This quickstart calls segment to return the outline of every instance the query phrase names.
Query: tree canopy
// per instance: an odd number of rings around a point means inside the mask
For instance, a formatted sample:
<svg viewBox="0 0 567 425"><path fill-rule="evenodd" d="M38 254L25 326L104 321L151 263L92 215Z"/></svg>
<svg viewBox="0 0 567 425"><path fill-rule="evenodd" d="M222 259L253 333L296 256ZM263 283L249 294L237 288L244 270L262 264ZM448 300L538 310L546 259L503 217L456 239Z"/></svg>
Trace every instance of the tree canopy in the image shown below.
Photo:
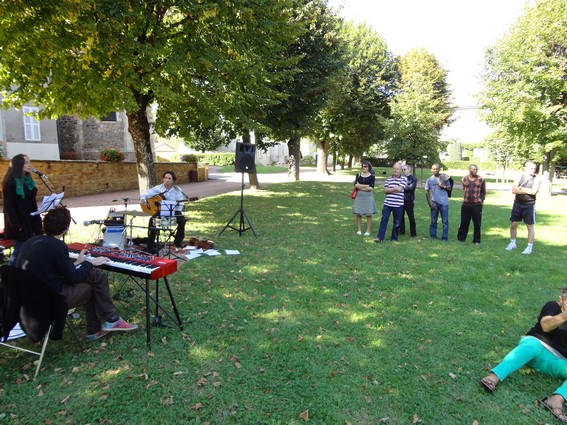
<svg viewBox="0 0 567 425"><path fill-rule="evenodd" d="M400 77L396 95L390 102L391 112L391 118L388 122L384 148L387 155L391 160L404 160L414 164L424 162L432 163L438 161L440 151L446 148L446 142L442 141L440 137L441 129L452 122L451 117L455 109L451 104L450 92L447 82L447 71L442 68L434 56L423 49L413 49L405 55L397 58L397 67Z"/></svg>
<svg viewBox="0 0 567 425"><path fill-rule="evenodd" d="M264 124L269 130L267 136L274 140L281 141L287 141L290 154L295 160L294 177L299 181L299 162L300 158L299 147L300 138L309 134L311 128L328 95L328 84L331 77L340 69L341 61L340 48L337 38L339 20L323 0L305 1L305 7L299 11L297 18L308 28L287 50L286 57L297 59L286 79L275 85L277 92L285 94L285 99L269 107Z"/></svg>
<svg viewBox="0 0 567 425"><path fill-rule="evenodd" d="M154 102L159 105L155 127L162 132L169 130L182 134L185 122L197 122L204 128L213 127L219 116L247 118L240 111L262 106L276 99L274 68L282 54L297 37L297 25L294 21L298 5L294 0L235 0L227 2L204 0L198 2L187 0L121 0L47 1L0 2L0 88L4 97L4 106L20 107L31 100L42 107L41 115L47 117L70 115L101 117L113 111L126 110L134 144L141 191L156 183L150 140L150 127L146 111Z"/></svg>
<svg viewBox="0 0 567 425"><path fill-rule="evenodd" d="M540 0L532 7L527 7L524 13L501 40L487 52L484 76L484 88L479 97L484 117L493 129L492 146L501 154L502 146L506 146L506 154L546 161L565 153L567 146L567 3L563 0Z"/></svg>
<svg viewBox="0 0 567 425"><path fill-rule="evenodd" d="M345 47L345 64L334 83L332 94L323 112L324 121L332 134L339 136L335 144L338 151L348 154L359 156L368 151L371 145L383 142L385 124L390 115L389 101L394 96L394 89L397 79L397 75L394 65L394 57L387 49L386 43L380 35L364 24L356 24L348 22L342 26L340 34Z"/></svg>

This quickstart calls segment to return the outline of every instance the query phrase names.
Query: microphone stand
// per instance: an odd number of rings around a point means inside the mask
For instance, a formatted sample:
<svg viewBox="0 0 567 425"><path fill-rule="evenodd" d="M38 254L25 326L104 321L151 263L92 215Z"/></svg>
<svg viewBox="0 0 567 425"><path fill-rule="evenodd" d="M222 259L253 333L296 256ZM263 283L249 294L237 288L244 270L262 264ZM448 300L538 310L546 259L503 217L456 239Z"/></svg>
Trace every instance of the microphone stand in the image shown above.
<svg viewBox="0 0 567 425"><path fill-rule="evenodd" d="M45 179L47 179L55 186L51 180L47 176L38 174L39 177L42 182L51 194L55 193L45 181ZM71 216L71 221L72 219L73 224L77 224L76 220ZM62 191L64 192L64 186ZM64 206L66 205L62 204L60 205ZM64 240L64 238L65 234L63 237L63 242Z"/></svg>
<svg viewBox="0 0 567 425"><path fill-rule="evenodd" d="M45 186L52 195L53 191L45 181L44 178L48 178L46 176L42 175L38 175L40 179Z"/></svg>

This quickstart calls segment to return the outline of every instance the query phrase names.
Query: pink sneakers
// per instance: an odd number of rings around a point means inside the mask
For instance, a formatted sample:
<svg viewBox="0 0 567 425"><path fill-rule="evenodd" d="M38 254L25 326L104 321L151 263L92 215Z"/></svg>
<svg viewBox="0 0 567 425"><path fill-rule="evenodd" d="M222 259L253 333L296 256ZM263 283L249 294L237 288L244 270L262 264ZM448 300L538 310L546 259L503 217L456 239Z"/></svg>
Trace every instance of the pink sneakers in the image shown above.
<svg viewBox="0 0 567 425"><path fill-rule="evenodd" d="M120 317L117 321L113 322L105 322L102 326L102 330L109 332L116 332L118 331L123 332L134 331L139 327L136 325L127 323Z"/></svg>

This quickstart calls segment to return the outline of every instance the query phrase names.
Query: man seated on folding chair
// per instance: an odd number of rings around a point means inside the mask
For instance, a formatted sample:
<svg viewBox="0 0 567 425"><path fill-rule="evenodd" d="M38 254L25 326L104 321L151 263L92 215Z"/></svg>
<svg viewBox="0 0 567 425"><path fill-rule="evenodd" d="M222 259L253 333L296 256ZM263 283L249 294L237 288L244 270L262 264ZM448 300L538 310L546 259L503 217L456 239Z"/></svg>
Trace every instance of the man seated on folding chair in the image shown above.
<svg viewBox="0 0 567 425"><path fill-rule="evenodd" d="M27 271L59 293L65 296L69 309L85 305L86 314L86 339L91 341L102 337L110 332L127 332L137 329L137 325L129 324L119 317L113 304L109 291L109 286L106 274L99 269L93 268L107 262L106 257L87 257L87 250L82 250L74 263L69 257L69 252L66 244L61 240L63 235L67 232L71 221L71 215L67 208L61 206L50 210L43 218L43 235L34 236L23 244L19 257L17 266Z"/></svg>
<svg viewBox="0 0 567 425"><path fill-rule="evenodd" d="M188 200L187 195L177 186L173 184L176 180L176 174L172 171L167 171L162 174L162 184L154 187L141 195L140 202L143 210L153 215L148 224L148 231L147 250L151 253L156 253L160 250L158 246L156 250L156 219L162 212L166 210L161 208L162 201L169 201L172 209L167 215L175 217L177 226L174 237L174 245L177 250L183 248L183 241L185 237L185 229L186 219L183 213L184 201Z"/></svg>

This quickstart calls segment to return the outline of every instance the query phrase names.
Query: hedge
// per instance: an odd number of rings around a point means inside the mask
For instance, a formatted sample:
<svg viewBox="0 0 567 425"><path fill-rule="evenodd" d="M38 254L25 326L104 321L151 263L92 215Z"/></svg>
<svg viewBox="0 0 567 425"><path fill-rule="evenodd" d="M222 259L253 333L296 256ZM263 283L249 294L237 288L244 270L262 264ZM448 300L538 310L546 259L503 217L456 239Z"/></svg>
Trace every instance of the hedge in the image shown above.
<svg viewBox="0 0 567 425"><path fill-rule="evenodd" d="M184 155L184 160L193 160L194 155L198 158L198 162L203 162L209 165L220 166L227 166L234 165L235 155L234 153L222 152L216 153L206 153L200 154Z"/></svg>

